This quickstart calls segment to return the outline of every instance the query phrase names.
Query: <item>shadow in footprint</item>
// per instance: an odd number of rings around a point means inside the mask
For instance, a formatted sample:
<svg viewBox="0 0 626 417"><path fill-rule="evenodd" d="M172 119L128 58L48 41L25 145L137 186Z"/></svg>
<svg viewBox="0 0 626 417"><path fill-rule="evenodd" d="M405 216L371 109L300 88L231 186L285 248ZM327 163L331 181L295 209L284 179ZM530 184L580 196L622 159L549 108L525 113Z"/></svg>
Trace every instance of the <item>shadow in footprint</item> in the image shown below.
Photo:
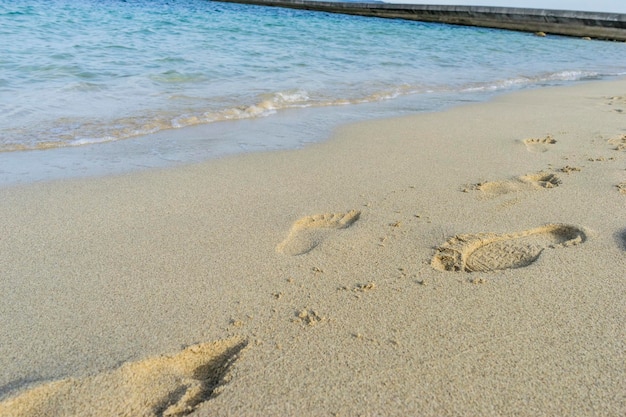
<svg viewBox="0 0 626 417"><path fill-rule="evenodd" d="M439 247L431 262L433 268L444 271L484 272L525 267L535 262L546 248L564 247L578 244L586 241L586 234L580 229L573 226L557 224L551 224L521 232L509 234L482 233L457 235Z"/></svg>
<svg viewBox="0 0 626 417"><path fill-rule="evenodd" d="M626 228L623 229L615 233L614 237L617 244L620 248L621 250L626 251Z"/></svg>
<svg viewBox="0 0 626 417"><path fill-rule="evenodd" d="M184 415L190 413L200 404L213 398L216 394L216 389L223 384L229 369L234 362L238 354L248 343L241 341L229 347L218 347L219 351L215 349L216 344L210 344L198 345L187 349L174 357L174 363L179 362L182 372L190 381L168 394L158 409L157 415L170 416Z"/></svg>
<svg viewBox="0 0 626 417"><path fill-rule="evenodd" d="M26 387L31 386L37 385L46 381L40 378L21 378L16 380L12 381L0 386L0 398L6 395L9 396L10 394L26 388Z"/></svg>
<svg viewBox="0 0 626 417"><path fill-rule="evenodd" d="M236 339L213 342L192 346L173 356L158 356L135 362L127 363L114 370L79 379L70 378L41 385L0 403L0 415L10 415L15 417L38 416L118 415L149 416L182 416L191 413L201 404L217 395L217 390L224 382L229 369L248 342Z"/></svg>
<svg viewBox="0 0 626 417"><path fill-rule="evenodd" d="M300 219L293 224L286 239L276 247L277 252L294 256L304 254L309 252L319 245L334 230L348 228L360 218L360 211L354 210L343 213L331 213L309 216Z"/></svg>

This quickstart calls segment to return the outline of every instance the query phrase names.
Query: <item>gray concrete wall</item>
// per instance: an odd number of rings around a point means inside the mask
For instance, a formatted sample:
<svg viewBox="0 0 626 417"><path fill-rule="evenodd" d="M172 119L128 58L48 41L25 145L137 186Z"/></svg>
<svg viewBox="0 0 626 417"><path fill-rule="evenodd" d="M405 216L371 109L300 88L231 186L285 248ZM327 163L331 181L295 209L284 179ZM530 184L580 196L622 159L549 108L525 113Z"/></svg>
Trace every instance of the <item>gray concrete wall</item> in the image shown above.
<svg viewBox="0 0 626 417"><path fill-rule="evenodd" d="M626 41L626 14L576 11L474 6L416 5L407 4L336 2L301 0L219 0L227 2L281 7L386 18L393 18L442 23L485 27L571 36L620 41Z"/></svg>

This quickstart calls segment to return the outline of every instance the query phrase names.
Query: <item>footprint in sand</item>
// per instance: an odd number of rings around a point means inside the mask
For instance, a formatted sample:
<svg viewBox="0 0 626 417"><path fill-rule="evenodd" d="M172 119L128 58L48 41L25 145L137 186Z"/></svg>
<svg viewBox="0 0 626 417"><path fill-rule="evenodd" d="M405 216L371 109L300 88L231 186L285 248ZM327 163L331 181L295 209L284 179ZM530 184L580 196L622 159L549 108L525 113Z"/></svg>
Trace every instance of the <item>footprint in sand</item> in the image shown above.
<svg viewBox="0 0 626 417"><path fill-rule="evenodd" d="M496 197L502 195L516 192L557 187L561 182L558 176L554 174L545 172L524 175L510 180L502 181L495 181L473 184L463 190L465 191L472 190L481 191L485 197Z"/></svg>
<svg viewBox="0 0 626 417"><path fill-rule="evenodd" d="M616 137L611 139L607 141L609 144L614 146L614 150L622 151L626 151L626 134Z"/></svg>
<svg viewBox="0 0 626 417"><path fill-rule="evenodd" d="M621 114L625 112L623 108L620 106L626 106L626 96L614 96L612 97L608 97L607 100L606 104L610 106L614 106L613 111Z"/></svg>
<svg viewBox="0 0 626 417"><path fill-rule="evenodd" d="M216 342L192 346L173 356L161 356L125 364L114 370L79 379L71 378L53 382L31 389L18 396L0 403L0 415L14 417L61 416L182 416L191 413L202 403L217 395L216 390L223 383L229 368L241 350L246 346L246 342L234 339Z"/></svg>
<svg viewBox="0 0 626 417"><path fill-rule="evenodd" d="M509 234L482 233L457 235L438 248L431 262L433 268L444 271L484 272L525 267L536 261L544 249L571 246L584 242L586 238L585 233L580 229L573 226L557 224L551 224L521 232Z"/></svg>
<svg viewBox="0 0 626 417"><path fill-rule="evenodd" d="M360 211L353 210L343 213L331 213L309 216L300 219L293 224L286 239L278 245L276 249L278 252L294 256L304 254L309 252L320 244L333 230L340 229L344 229L350 226L360 218Z"/></svg>
<svg viewBox="0 0 626 417"><path fill-rule="evenodd" d="M525 144L528 151L536 153L541 153L549 151L549 145L554 145L557 141L550 135L545 136L547 137L541 138L532 138L524 139L523 142Z"/></svg>

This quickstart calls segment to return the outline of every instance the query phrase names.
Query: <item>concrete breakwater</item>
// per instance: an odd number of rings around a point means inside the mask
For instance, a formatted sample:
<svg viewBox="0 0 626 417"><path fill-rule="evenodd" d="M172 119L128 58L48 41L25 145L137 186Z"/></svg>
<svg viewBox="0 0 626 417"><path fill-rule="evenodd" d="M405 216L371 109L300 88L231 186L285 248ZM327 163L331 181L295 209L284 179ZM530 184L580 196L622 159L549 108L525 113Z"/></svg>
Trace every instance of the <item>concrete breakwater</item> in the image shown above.
<svg viewBox="0 0 626 417"><path fill-rule="evenodd" d="M597 12L499 7L402 4L380 3L333 2L301 0L219 0L235 3L280 7L385 18L391 18L503 29L570 36L595 38L605 40L626 41L626 14Z"/></svg>

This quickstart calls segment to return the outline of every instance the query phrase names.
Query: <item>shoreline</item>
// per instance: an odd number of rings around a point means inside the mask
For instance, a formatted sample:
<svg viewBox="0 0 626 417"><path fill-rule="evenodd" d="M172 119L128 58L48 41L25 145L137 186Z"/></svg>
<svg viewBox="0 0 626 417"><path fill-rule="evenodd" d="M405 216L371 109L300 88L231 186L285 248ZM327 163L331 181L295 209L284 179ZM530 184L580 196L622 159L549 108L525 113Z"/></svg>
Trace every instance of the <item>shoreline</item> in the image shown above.
<svg viewBox="0 0 626 417"><path fill-rule="evenodd" d="M144 136L86 145L11 152L0 152L0 187L26 185L31 183L124 175L150 170L167 169L250 153L269 152L301 149L313 144L325 141L341 126L367 120L394 117L398 114L408 114L433 112L472 102L485 102L495 95L507 93L487 91L465 92L433 92L399 97L389 100L356 104L285 109L264 117L226 121L166 130ZM424 99L432 99L436 103L423 103ZM524 88L542 88L532 86Z"/></svg>
<svg viewBox="0 0 626 417"><path fill-rule="evenodd" d="M1 315L7 317L0 352L0 415L111 414L111 410L135 409L151 416L157 410L194 415L491 415L620 415L626 411L626 400L621 393L626 371L623 361L626 312L623 273L626 250L625 194L619 184L626 184L626 79L521 91L440 112L360 122L339 128L331 139L299 149L245 154L179 167L107 177L0 188L2 291Z"/></svg>
<svg viewBox="0 0 626 417"><path fill-rule="evenodd" d="M145 171L175 168L250 153L303 149L312 144L324 141L343 125L407 115L437 112L472 103L484 103L502 95L545 88L547 86L530 84L519 88L500 91L481 88L477 91L435 91L422 94L402 96L392 100L339 106L287 109L266 117L220 122L167 130L140 137L76 146L66 146L45 149L4 152L0 152L0 188L77 179L98 178L131 174ZM548 87L576 85L596 81L607 81L621 79L619 75L605 75L593 80L584 79L552 81Z"/></svg>

